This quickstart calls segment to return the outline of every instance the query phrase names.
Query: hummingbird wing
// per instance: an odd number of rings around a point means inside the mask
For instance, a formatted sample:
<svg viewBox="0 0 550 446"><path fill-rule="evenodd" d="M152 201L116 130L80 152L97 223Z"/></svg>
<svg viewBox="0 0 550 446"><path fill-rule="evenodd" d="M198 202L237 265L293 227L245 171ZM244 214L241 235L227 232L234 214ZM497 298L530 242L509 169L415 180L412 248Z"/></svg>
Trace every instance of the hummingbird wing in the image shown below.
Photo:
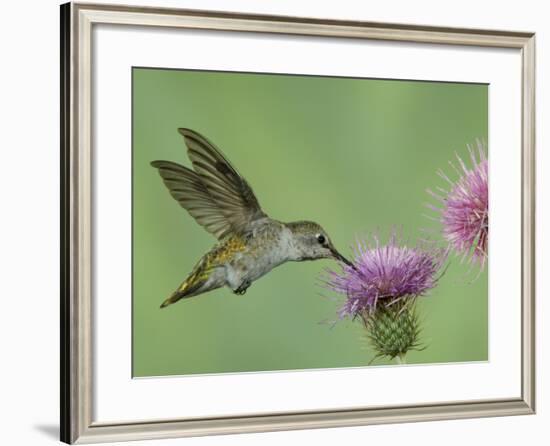
<svg viewBox="0 0 550 446"><path fill-rule="evenodd" d="M231 225L227 220L212 197L198 174L192 170L173 162L167 161L154 161L150 164L159 170L160 175L173 198L184 208L185 208L194 219L209 232L220 240L232 231Z"/></svg>
<svg viewBox="0 0 550 446"><path fill-rule="evenodd" d="M262 210L257 199L248 183L231 164L217 147L200 134L190 129L181 128L177 130L183 135L188 151L188 155L193 165L193 169L199 176L202 182L220 211L230 225L232 232L241 233L245 231L253 221L265 218L266 214Z"/></svg>
<svg viewBox="0 0 550 446"><path fill-rule="evenodd" d="M178 164L168 161L153 161L151 165L157 168L171 194L195 219L201 225L220 240L233 233L238 234L245 232L251 222L266 217L259 204L251 188L246 181L215 146L201 135L191 129L177 129L183 136L188 149L188 155L193 165L194 171Z"/></svg>

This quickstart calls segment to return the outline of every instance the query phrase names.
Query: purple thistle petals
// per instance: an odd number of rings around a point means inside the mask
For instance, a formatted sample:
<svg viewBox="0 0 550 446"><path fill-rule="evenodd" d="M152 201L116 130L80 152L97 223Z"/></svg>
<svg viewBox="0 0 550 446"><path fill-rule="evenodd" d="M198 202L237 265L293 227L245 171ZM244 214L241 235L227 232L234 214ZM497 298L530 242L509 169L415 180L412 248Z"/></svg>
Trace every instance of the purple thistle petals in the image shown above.
<svg viewBox="0 0 550 446"><path fill-rule="evenodd" d="M470 261L480 264L483 270L487 257L488 235L489 229L488 202L489 198L488 189L488 161L485 154L485 148L482 143L477 141L478 153L477 157L472 147L468 146L470 157L471 167L467 166L465 162L457 155L459 168L450 163L459 177L454 183L443 172L439 172L440 176L449 183L449 191L441 190L437 193L428 191L436 200L440 201L441 207L428 206L439 214L439 220L443 226L443 235L453 249L465 259L470 255Z"/></svg>
<svg viewBox="0 0 550 446"><path fill-rule="evenodd" d="M437 284L438 274L447 257L446 250L417 245L414 249L401 244L393 231L387 245L381 245L379 239L375 234L372 238L375 245L369 246L364 242L358 241L354 251L354 264L356 269L346 266L339 272L329 270L326 286L334 291L346 296L346 300L339 312L340 317L354 316L360 313L371 313L380 301L388 305L406 298L414 298L423 295Z"/></svg>

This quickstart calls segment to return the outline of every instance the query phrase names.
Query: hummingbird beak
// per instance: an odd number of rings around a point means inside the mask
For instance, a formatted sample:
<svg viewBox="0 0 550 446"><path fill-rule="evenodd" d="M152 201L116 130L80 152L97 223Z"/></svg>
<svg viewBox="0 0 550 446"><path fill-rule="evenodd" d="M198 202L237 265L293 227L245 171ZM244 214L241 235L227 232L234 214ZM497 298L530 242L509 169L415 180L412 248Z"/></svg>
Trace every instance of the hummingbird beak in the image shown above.
<svg viewBox="0 0 550 446"><path fill-rule="evenodd" d="M334 247L331 246L330 249L332 255L336 260L340 261L349 266L355 270L357 270L354 264L337 251Z"/></svg>

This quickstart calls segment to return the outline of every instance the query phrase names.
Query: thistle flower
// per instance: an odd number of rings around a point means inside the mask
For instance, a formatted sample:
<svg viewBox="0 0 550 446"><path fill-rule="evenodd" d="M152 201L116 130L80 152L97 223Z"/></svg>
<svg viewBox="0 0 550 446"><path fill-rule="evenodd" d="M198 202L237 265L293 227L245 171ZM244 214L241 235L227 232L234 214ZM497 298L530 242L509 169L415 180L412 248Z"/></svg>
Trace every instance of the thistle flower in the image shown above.
<svg viewBox="0 0 550 446"><path fill-rule="evenodd" d="M460 157L456 155L459 164L459 168L450 163L459 177L454 183L442 170L437 173L449 184L449 189L438 188L438 193L428 190L431 195L441 203L441 207L430 205L428 206L440 215L438 219L443 225L443 235L453 249L465 259L470 256L470 263L478 263L483 270L487 257L488 234L489 230L488 224L489 220L488 211L488 161L485 154L486 148L481 142L477 140L477 156L472 146L468 145L471 167L468 167Z"/></svg>
<svg viewBox="0 0 550 446"><path fill-rule="evenodd" d="M371 246L366 242L358 241L354 253L354 268L346 265L340 273L328 270L329 277L325 282L328 288L348 297L339 312L341 317L354 316L361 313L374 311L378 303L389 305L401 300L415 298L424 294L435 286L437 282L437 275L447 257L446 251L438 248L430 247L427 243L423 246L419 245L413 248L401 244L396 233L393 230L387 244L381 245L378 235L373 235Z"/></svg>
<svg viewBox="0 0 550 446"><path fill-rule="evenodd" d="M346 296L346 300L339 312L341 318L348 316L355 317L360 316L366 329L368 337L377 353L376 357L386 356L392 359L396 357L403 359L407 352L419 347L420 324L415 303L417 297L424 295L437 284L439 273L447 257L447 251L427 244L411 248L401 243L394 230L387 244L381 245L379 237L374 234L371 245L358 241L354 253L354 267L344 265L341 272L328 271L329 275L324 284L330 289Z"/></svg>

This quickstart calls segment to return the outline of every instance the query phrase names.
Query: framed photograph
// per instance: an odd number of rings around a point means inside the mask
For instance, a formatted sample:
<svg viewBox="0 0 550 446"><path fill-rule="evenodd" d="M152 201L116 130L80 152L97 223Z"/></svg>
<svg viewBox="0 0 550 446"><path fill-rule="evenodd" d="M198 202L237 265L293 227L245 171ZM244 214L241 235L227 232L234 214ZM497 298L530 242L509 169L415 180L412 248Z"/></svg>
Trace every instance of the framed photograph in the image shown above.
<svg viewBox="0 0 550 446"><path fill-rule="evenodd" d="M533 414L535 410L534 306L535 240L534 34L526 32L446 28L173 9L70 3L61 6L61 440L67 443L116 441L478 417Z"/></svg>

